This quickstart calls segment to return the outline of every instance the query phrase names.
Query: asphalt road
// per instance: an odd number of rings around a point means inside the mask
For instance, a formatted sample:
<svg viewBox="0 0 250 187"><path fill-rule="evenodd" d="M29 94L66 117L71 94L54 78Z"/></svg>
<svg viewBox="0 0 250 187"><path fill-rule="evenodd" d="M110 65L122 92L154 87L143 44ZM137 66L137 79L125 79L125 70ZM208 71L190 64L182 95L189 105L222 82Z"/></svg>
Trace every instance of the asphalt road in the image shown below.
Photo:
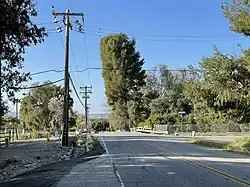
<svg viewBox="0 0 250 187"><path fill-rule="evenodd" d="M188 144L186 138L176 137L164 137L143 135L138 133L100 133L100 139L107 152L96 159L80 164L73 168L69 174L62 178L58 184L59 187L64 186L89 186L94 187L98 186L145 187L150 187L183 186L187 187L200 186L225 186L229 187L246 186L250 186L250 157L226 152L225 151L202 147L197 145Z"/></svg>

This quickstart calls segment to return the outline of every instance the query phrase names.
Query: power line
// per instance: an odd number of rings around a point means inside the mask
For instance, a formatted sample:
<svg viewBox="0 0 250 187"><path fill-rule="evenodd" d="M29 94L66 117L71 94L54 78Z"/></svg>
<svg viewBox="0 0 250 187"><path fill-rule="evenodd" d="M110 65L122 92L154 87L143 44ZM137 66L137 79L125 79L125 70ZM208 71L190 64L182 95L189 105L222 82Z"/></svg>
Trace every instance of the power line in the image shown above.
<svg viewBox="0 0 250 187"><path fill-rule="evenodd" d="M73 82L71 76L69 76L73 89L79 101L84 108L84 105L81 100L79 95L78 94Z"/></svg>
<svg viewBox="0 0 250 187"><path fill-rule="evenodd" d="M161 34L161 35L153 33L143 33L140 35L149 36L160 37L164 38L162 37L169 38L236 38L239 36L233 36L217 35L219 36L213 35L215 36L211 35L177 35ZM122 33L123 31L116 30L110 29L99 27L93 27L86 25L85 24L85 28L96 31L101 31L99 30L113 32L118 33Z"/></svg>
<svg viewBox="0 0 250 187"><path fill-rule="evenodd" d="M69 41L71 52L72 53L70 53L73 59L75 67L76 67L76 69L77 71L76 60L72 51L73 50L70 42ZM61 42L63 49L65 49L64 42L60 31L59 33ZM78 75L80 80L79 81L81 82L80 76ZM76 79L74 77L72 78ZM77 84L77 82L75 79L76 82ZM62 71L64 71L63 69Z"/></svg>
<svg viewBox="0 0 250 187"><path fill-rule="evenodd" d="M51 82L40 85L32 86L28 87L20 88L15 87L15 89L23 89L21 90L25 89L29 89L41 87L53 84L64 80L64 78Z"/></svg>
<svg viewBox="0 0 250 187"><path fill-rule="evenodd" d="M93 68L89 67L91 68L80 69L80 70L71 71L71 73L79 73L84 72L90 70L103 70L116 71L123 70L121 69L109 69L105 68L107 69L100 67L91 67ZM54 72L59 73L64 71L65 70L60 70L51 69L43 71L30 74L31 75L35 75L42 74L50 72ZM189 69L168 69L168 71L191 71L202 72L205 70L199 69L193 69L195 70ZM144 70L147 72L151 72L160 71L160 69L141 69Z"/></svg>
<svg viewBox="0 0 250 187"><path fill-rule="evenodd" d="M92 68L88 68L76 71L79 72L84 72L88 70L104 70L115 71L124 70L122 69L109 69L105 68L107 69L100 67L96 67ZM200 69L168 69L168 71L198 71L202 72L204 70ZM161 71L160 70L160 69L141 69L147 72Z"/></svg>
<svg viewBox="0 0 250 187"><path fill-rule="evenodd" d="M47 73L52 72L61 73L59 72L64 72L64 70L60 70L50 69L51 70L47 70L33 73L30 74L31 76L36 75Z"/></svg>
<svg viewBox="0 0 250 187"><path fill-rule="evenodd" d="M53 24L53 22L49 21L51 22L45 22L39 23L35 23L35 25L44 25Z"/></svg>
<svg viewBox="0 0 250 187"><path fill-rule="evenodd" d="M73 48L71 44L71 43L70 41L70 46L71 56L72 56L75 68L76 71L78 71L78 69L76 61L74 54ZM78 77L81 84L81 79L79 73L77 72Z"/></svg>
<svg viewBox="0 0 250 187"><path fill-rule="evenodd" d="M87 45L86 39L86 35L84 33L84 39L85 51L86 61L88 70L89 70L89 64L88 59ZM89 71L88 72L89 83L91 84L90 78L90 74Z"/></svg>
<svg viewBox="0 0 250 187"><path fill-rule="evenodd" d="M149 36L150 36L162 38L210 38L208 39L215 38L239 38L238 36L234 36L216 35L177 35L163 34L147 33L143 33L140 35ZM119 33L124 32L120 30L116 30L100 27L93 27L88 25L84 25L84 27L92 31L96 31L96 33L100 32L100 30L102 31L106 31L110 32ZM34 25L46 25L53 24L53 22L49 21L51 22L47 22L37 23ZM78 25L82 25L83 27L83 24L79 24L81 23L74 21L70 21L73 23ZM72 28L77 28L78 30L78 27L72 25ZM62 20L58 20L57 23L64 21Z"/></svg>

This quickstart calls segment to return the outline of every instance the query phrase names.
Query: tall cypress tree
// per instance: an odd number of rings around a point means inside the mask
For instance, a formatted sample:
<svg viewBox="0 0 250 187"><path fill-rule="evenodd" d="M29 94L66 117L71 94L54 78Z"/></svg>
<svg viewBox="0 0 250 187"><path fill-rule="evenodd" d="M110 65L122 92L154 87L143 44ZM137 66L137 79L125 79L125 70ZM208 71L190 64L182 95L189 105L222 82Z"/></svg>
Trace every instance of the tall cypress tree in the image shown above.
<svg viewBox="0 0 250 187"><path fill-rule="evenodd" d="M113 34L105 37L101 39L100 50L101 57L102 61L102 74L104 79L105 87L105 91L107 98L108 103L114 113L124 119L128 119L128 110L127 105L129 101L134 100L140 100L142 95L140 90L145 83L145 71L142 67L144 63L144 59L140 59L140 54L135 48L136 43L134 39L130 40L125 34L119 33L121 34Z"/></svg>

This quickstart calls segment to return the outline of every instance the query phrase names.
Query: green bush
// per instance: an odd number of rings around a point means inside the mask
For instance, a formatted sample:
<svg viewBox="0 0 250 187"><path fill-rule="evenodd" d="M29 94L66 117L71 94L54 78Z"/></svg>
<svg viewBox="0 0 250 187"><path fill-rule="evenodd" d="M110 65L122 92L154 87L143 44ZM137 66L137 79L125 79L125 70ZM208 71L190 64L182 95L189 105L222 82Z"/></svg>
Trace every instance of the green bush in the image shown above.
<svg viewBox="0 0 250 187"><path fill-rule="evenodd" d="M220 149L224 149L226 145L221 143L217 143L212 141L205 140L201 140L196 138L192 138L189 142L193 144L196 144L208 147L211 147Z"/></svg>
<svg viewBox="0 0 250 187"><path fill-rule="evenodd" d="M155 125L171 125L169 126L176 124L179 119L178 115L172 114L163 114L165 115L157 114L153 114L155 115L151 115L146 121L142 122L139 123L138 126L141 127L147 126L149 128L154 129Z"/></svg>
<svg viewBox="0 0 250 187"><path fill-rule="evenodd" d="M30 139L30 135L28 134L20 134L19 137L20 140L26 140Z"/></svg>
<svg viewBox="0 0 250 187"><path fill-rule="evenodd" d="M250 137L241 137L239 138L232 143L227 146L227 150L232 151L246 153L250 153Z"/></svg>
<svg viewBox="0 0 250 187"><path fill-rule="evenodd" d="M110 125L109 122L105 119L95 119L94 121L93 119L92 125L92 129L96 132L104 131L108 130Z"/></svg>
<svg viewBox="0 0 250 187"><path fill-rule="evenodd" d="M36 139L39 138L39 134L38 131L33 131L32 135L32 139Z"/></svg>
<svg viewBox="0 0 250 187"><path fill-rule="evenodd" d="M243 132L249 132L249 124L245 123L246 124L240 124L239 127L242 133Z"/></svg>
<svg viewBox="0 0 250 187"><path fill-rule="evenodd" d="M197 124L187 124L186 126L186 130L187 132L198 131L198 127Z"/></svg>

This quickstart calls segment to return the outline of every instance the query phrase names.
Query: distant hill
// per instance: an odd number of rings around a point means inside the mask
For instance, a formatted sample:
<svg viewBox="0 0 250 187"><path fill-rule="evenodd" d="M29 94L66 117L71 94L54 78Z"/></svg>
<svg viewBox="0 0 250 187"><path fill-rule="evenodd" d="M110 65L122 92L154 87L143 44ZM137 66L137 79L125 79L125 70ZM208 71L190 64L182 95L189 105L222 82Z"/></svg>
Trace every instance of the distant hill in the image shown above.
<svg viewBox="0 0 250 187"><path fill-rule="evenodd" d="M8 116L16 117L16 113L14 112L10 112L5 115Z"/></svg>
<svg viewBox="0 0 250 187"><path fill-rule="evenodd" d="M102 113L98 114L89 114L89 116L91 119L98 118L107 118L109 114L110 113Z"/></svg>

